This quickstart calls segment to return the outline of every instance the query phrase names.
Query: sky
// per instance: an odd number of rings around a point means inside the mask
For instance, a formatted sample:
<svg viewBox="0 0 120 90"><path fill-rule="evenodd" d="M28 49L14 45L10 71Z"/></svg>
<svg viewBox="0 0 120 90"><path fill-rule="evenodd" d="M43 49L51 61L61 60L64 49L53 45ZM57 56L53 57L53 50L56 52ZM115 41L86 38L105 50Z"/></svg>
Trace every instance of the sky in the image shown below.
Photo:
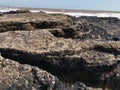
<svg viewBox="0 0 120 90"><path fill-rule="evenodd" d="M0 0L0 5L3 6L8 6L23 7L27 7L42 8L49 8L64 9L73 9L88 10L100 10L115 11L120 11L120 0Z"/></svg>

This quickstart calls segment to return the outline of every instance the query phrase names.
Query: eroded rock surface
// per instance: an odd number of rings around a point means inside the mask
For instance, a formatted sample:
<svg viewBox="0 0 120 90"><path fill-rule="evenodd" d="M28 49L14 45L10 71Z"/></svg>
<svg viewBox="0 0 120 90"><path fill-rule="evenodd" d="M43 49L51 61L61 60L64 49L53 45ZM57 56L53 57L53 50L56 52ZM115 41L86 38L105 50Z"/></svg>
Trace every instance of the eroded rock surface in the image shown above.
<svg viewBox="0 0 120 90"><path fill-rule="evenodd" d="M85 90L94 90L93 88L89 87L87 87L84 83L80 82L75 83L74 85L70 85L66 83L60 82L57 77L54 76L49 73L48 73L45 71L36 67L35 67L28 65L23 65L9 59L4 59L4 58L0 56L0 89L3 90L14 90L12 89L17 90L69 90L67 89L72 90L76 90L80 89ZM102 90L100 89L98 88L98 90Z"/></svg>
<svg viewBox="0 0 120 90"><path fill-rule="evenodd" d="M46 88L46 89L49 88L53 89L58 79L50 74L43 70L39 69L38 68L27 65L22 65L16 62L12 61L8 59L4 59L4 58L0 56L0 89L3 90L14 90L12 89L19 90L31 90L35 89L36 90L42 90Z"/></svg>
<svg viewBox="0 0 120 90"><path fill-rule="evenodd" d="M77 18L65 15L59 14L34 13L21 13L17 14L6 14L1 17L0 22L0 52L3 58L1 62L9 63L14 66L12 71L8 68L8 72L6 72L1 67L1 78L3 78L5 72L7 75L6 82L9 81L10 75L9 71L11 72L13 81L10 81L7 86L0 86L3 88L9 88L9 84L14 86L16 79L13 78L18 75L19 81L18 79L18 84L24 81L23 86L31 89L32 87L38 90L40 89L39 86L44 87L44 85L40 83L42 79L40 74L39 78L40 82L36 79L32 71L37 72L35 67L39 67L37 69L39 73L45 75L45 83L48 82L45 86L48 85L49 87L40 90L94 90L95 87L98 90L102 90L99 88L111 90L120 90L120 52L119 29L119 19L113 18L107 18L87 17L83 17ZM30 84L29 81L27 85L33 85L31 86L25 86L26 84L24 80L32 80ZM29 67L30 69L29 71L24 69L24 67ZM22 72L21 69L17 71L16 68L22 68ZM16 89L18 87L16 83L15 85ZM53 81L57 83L53 85ZM17 65L12 62L17 62ZM3 85L5 80L2 80ZM115 32L113 34L113 27ZM33 83L34 80L38 82ZM24 64L30 64L28 65L22 65ZM14 76L13 72L16 72ZM24 78L29 77L30 78ZM50 75L50 80L49 78ZM54 81L53 79L54 76Z"/></svg>

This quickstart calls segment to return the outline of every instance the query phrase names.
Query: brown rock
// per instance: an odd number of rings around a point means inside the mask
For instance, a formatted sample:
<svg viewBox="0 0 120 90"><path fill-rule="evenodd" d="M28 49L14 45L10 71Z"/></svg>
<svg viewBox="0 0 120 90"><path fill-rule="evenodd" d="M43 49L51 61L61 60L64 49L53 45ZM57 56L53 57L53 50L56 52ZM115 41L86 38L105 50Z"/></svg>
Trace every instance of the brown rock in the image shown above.
<svg viewBox="0 0 120 90"><path fill-rule="evenodd" d="M0 56L0 89L3 90L12 90L13 88L19 90L17 89L26 90L34 90L32 89L38 90L42 90L46 88L46 89L50 88L48 89L52 89L54 88L56 83L58 80L57 78L49 73L48 73L45 71L41 69L39 69L35 67L27 65L22 65L16 62L12 61L8 59L5 59Z"/></svg>
<svg viewBox="0 0 120 90"><path fill-rule="evenodd" d="M28 70L28 75L23 67L27 66L22 65L22 64L26 64L33 65L27 67L34 68L33 66L39 67L38 71L43 71L40 69L43 69L47 71L56 76L62 81L69 83L69 84L63 83L59 81L58 82L57 84L59 88L64 88L68 87L72 90L77 90L79 86L86 90L86 86L83 88L84 84L79 83L75 83L76 81L80 81L84 83L89 86L106 88L108 89L119 90L120 86L119 87L120 78L119 74L120 70L119 66L120 64L120 57L119 59L120 51L120 42L118 41L107 41L105 40L100 36L107 33L106 30L100 27L95 25L91 26L90 25L87 21L78 23L76 23L75 19L76 18L65 15L58 14L54 15L55 14L37 13L26 13L22 14L4 15L2 19L0 19L0 31L3 33L0 33L0 50L1 56L5 58L9 61L8 58L12 62L16 61L20 63L22 63L16 66L12 63L13 67L13 71L16 70L16 67L21 68L23 68L23 71L17 70L15 74L12 71L11 75L15 76L20 75L22 79L20 79L20 83L23 80L32 80L32 83L34 80L33 75L30 70L29 72ZM84 41L83 41L77 40L82 37L82 39L84 35L88 35L88 40L84 39ZM9 82L10 73L7 73L8 75L5 83L7 83L7 79ZM30 76L30 79L25 77L25 79L24 79L23 72L24 74L25 72L26 76ZM89 35L94 35L95 38L89 38ZM35 87L39 87L39 83L35 83ZM71 85L69 85L71 82L75 88L74 87L73 89ZM13 81L8 83L12 83L17 79L11 79L13 80ZM1 73L2 77L4 77L4 73ZM46 81L44 81L46 84L48 77L46 77ZM98 37L102 39L99 40L95 40L99 38ZM5 72L2 68L1 71ZM50 83L52 82L50 78ZM46 72L48 75L50 74ZM3 87L7 87L9 86L5 86ZM41 78L40 75L39 78ZM31 83L28 84L31 85Z"/></svg>

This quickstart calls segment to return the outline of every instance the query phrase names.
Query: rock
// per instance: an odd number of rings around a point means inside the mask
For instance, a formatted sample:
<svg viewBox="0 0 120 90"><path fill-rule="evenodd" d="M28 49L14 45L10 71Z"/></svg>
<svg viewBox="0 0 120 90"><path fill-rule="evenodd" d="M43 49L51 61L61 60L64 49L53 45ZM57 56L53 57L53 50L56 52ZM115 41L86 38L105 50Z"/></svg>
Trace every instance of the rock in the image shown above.
<svg viewBox="0 0 120 90"><path fill-rule="evenodd" d="M115 41L120 41L120 35L116 35L112 36L114 38L111 38Z"/></svg>
<svg viewBox="0 0 120 90"><path fill-rule="evenodd" d="M107 30L98 26L96 26L93 24L89 24L88 22L82 21L81 22L77 22L75 23L77 24L66 27L64 27L59 31L58 32L59 28L56 33L56 29L54 32L54 30L50 32L54 35L54 36L59 37L69 38L82 40L91 39L95 39L104 40L108 39L108 36L112 37L113 36L108 33L107 34Z"/></svg>
<svg viewBox="0 0 120 90"><path fill-rule="evenodd" d="M27 13L32 13L28 10L18 10L14 11L5 12L2 14L14 14Z"/></svg>
<svg viewBox="0 0 120 90"><path fill-rule="evenodd" d="M84 90L93 90L93 87L92 89L88 89L88 88L84 83L78 82L73 85L70 85L66 83L61 82L54 76L49 73L48 73L45 71L36 67L28 65L22 65L16 62L9 59L4 59L4 58L0 56L0 89L3 90L11 90L15 89L16 90L20 89L21 90L54 90L52 89L57 90L79 90L77 89Z"/></svg>
<svg viewBox="0 0 120 90"><path fill-rule="evenodd" d="M47 12L41 11L38 13L45 13Z"/></svg>
<svg viewBox="0 0 120 90"><path fill-rule="evenodd" d="M13 31L18 30L22 30L27 31L25 30L41 29L48 29L59 28L63 27L68 26L73 23L74 23L74 19L73 21L74 18L69 16L63 15L55 15L43 13L21 13L19 14L5 14L0 20L0 32ZM8 17L7 19L5 18Z"/></svg>
<svg viewBox="0 0 120 90"><path fill-rule="evenodd" d="M10 68L6 71L12 70L17 73L6 72L7 78L5 83L8 81L10 76L13 77L11 82L8 82L8 86L4 86L5 84L2 79L2 82L4 85L1 85L2 88L7 87L8 89L14 88L19 88L19 83L21 89L22 82L25 89L35 89L41 86L46 90L47 87L50 90L54 89L55 90L94 90L96 86L98 90L101 88L104 90L106 89L119 90L120 88L119 84L120 82L120 74L119 76L120 68L119 69L120 61L120 44L119 40L113 42L112 38L117 32L119 36L119 32L116 30L114 34L112 29L108 31L108 28L115 27L105 27L102 22L113 24L118 23L114 26L118 29L117 28L119 20L111 18L97 18L85 17L77 18L65 15L59 14L34 13L23 13L19 14L5 14L0 20L0 52L4 62L8 61L8 62L18 62L18 65L16 66L12 63L9 65L13 65L13 69ZM23 64L29 64L28 66L33 70L29 71L23 69L27 66ZM4 70L0 68L1 72L2 72L0 76L3 77L5 76L3 72L5 72ZM19 80L15 84L17 75L20 75ZM26 81L32 81L28 84L29 86L25 87L26 83L29 83ZM46 77L41 79L42 74ZM23 68L22 71L17 68ZM36 72L38 77L36 78L35 74ZM51 86L53 82L56 85ZM34 79L37 82L33 83ZM102 24L99 24L99 20ZM10 67L7 64L6 67ZM107 39L109 35L109 40ZM50 79L48 78L50 75ZM40 81L42 84L38 82ZM37 74L40 73L40 77L39 74ZM54 76L54 81L53 79Z"/></svg>
<svg viewBox="0 0 120 90"><path fill-rule="evenodd" d="M58 28L57 31L57 32L53 30L54 31L49 31L56 37L60 37L76 39L83 40L89 39L104 40L119 40L119 22L120 20L116 18L106 18L88 17L81 17L77 18L65 15L60 14L56 14L38 13L29 13L25 12L27 13L14 14L10 15L5 14L6 18L7 16L8 18L6 23L6 19L4 16L0 21L1 21L0 26L0 32L12 31L19 30L24 30L41 29L51 29ZM99 22L98 24L96 23ZM116 37L117 35L117 39ZM17 18L14 18L15 17Z"/></svg>
<svg viewBox="0 0 120 90"><path fill-rule="evenodd" d="M3 15L0 11L0 16L2 16Z"/></svg>
<svg viewBox="0 0 120 90"><path fill-rule="evenodd" d="M35 67L27 65L22 65L16 62L12 61L8 59L0 58L0 86L1 90L11 90L15 89L19 90L17 89L27 90L25 89L29 90L33 90L33 89L37 90L41 90L45 89L46 90L51 88L52 89L53 89L56 83L57 81L58 83L58 79L54 76L41 69L39 69Z"/></svg>
<svg viewBox="0 0 120 90"><path fill-rule="evenodd" d="M112 17L107 17L109 18L103 17L90 17L84 16L77 18L78 23L80 21L86 21L88 24L90 28L92 24L93 31L92 32L96 35L98 36L98 34L103 38L101 39L111 40L115 41L113 40L117 41L116 40L114 37L116 36L118 42L119 39L119 37L120 31L119 33L120 26L119 28L120 24L120 19ZM95 26L95 30L94 28ZM109 38L110 37L112 38Z"/></svg>
<svg viewBox="0 0 120 90"><path fill-rule="evenodd" d="M116 42L110 41L111 42L99 41L100 42L94 41L84 41L80 42L69 39L56 38L50 34L49 30L37 30L33 31L17 31L11 32L13 31L2 33L0 35L1 40L0 49L1 55L5 58L11 59L21 63L23 64L27 64L31 65L36 66L45 70L46 70L54 75L55 75L61 80L65 82L74 83L77 81L81 81L88 85L95 85L99 87L100 84L102 87L106 86L106 82L104 85L100 82L104 82L105 79L100 80L104 74L109 74L110 72L114 72L114 71L119 65L117 57L120 53L119 48L119 44L120 42ZM109 78L108 78L108 80L113 80ZM117 83L113 81L109 81L115 83Z"/></svg>

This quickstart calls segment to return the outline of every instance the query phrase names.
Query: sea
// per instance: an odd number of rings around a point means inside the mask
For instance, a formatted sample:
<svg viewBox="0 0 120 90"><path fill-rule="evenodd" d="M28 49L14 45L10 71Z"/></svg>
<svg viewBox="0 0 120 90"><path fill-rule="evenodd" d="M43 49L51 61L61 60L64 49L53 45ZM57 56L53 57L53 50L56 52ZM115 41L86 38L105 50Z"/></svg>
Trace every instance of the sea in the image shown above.
<svg viewBox="0 0 120 90"><path fill-rule="evenodd" d="M68 15L77 17L84 16L89 16L104 17L112 17L119 18L120 20L120 12L105 11L97 11L83 10L74 10L60 9L50 9L36 8L20 8L16 7L18 8L14 7L0 7L0 13L6 12L19 10L22 9L27 9L34 13L40 12L41 11L46 13L57 14L58 13L59 14L60 13Z"/></svg>

